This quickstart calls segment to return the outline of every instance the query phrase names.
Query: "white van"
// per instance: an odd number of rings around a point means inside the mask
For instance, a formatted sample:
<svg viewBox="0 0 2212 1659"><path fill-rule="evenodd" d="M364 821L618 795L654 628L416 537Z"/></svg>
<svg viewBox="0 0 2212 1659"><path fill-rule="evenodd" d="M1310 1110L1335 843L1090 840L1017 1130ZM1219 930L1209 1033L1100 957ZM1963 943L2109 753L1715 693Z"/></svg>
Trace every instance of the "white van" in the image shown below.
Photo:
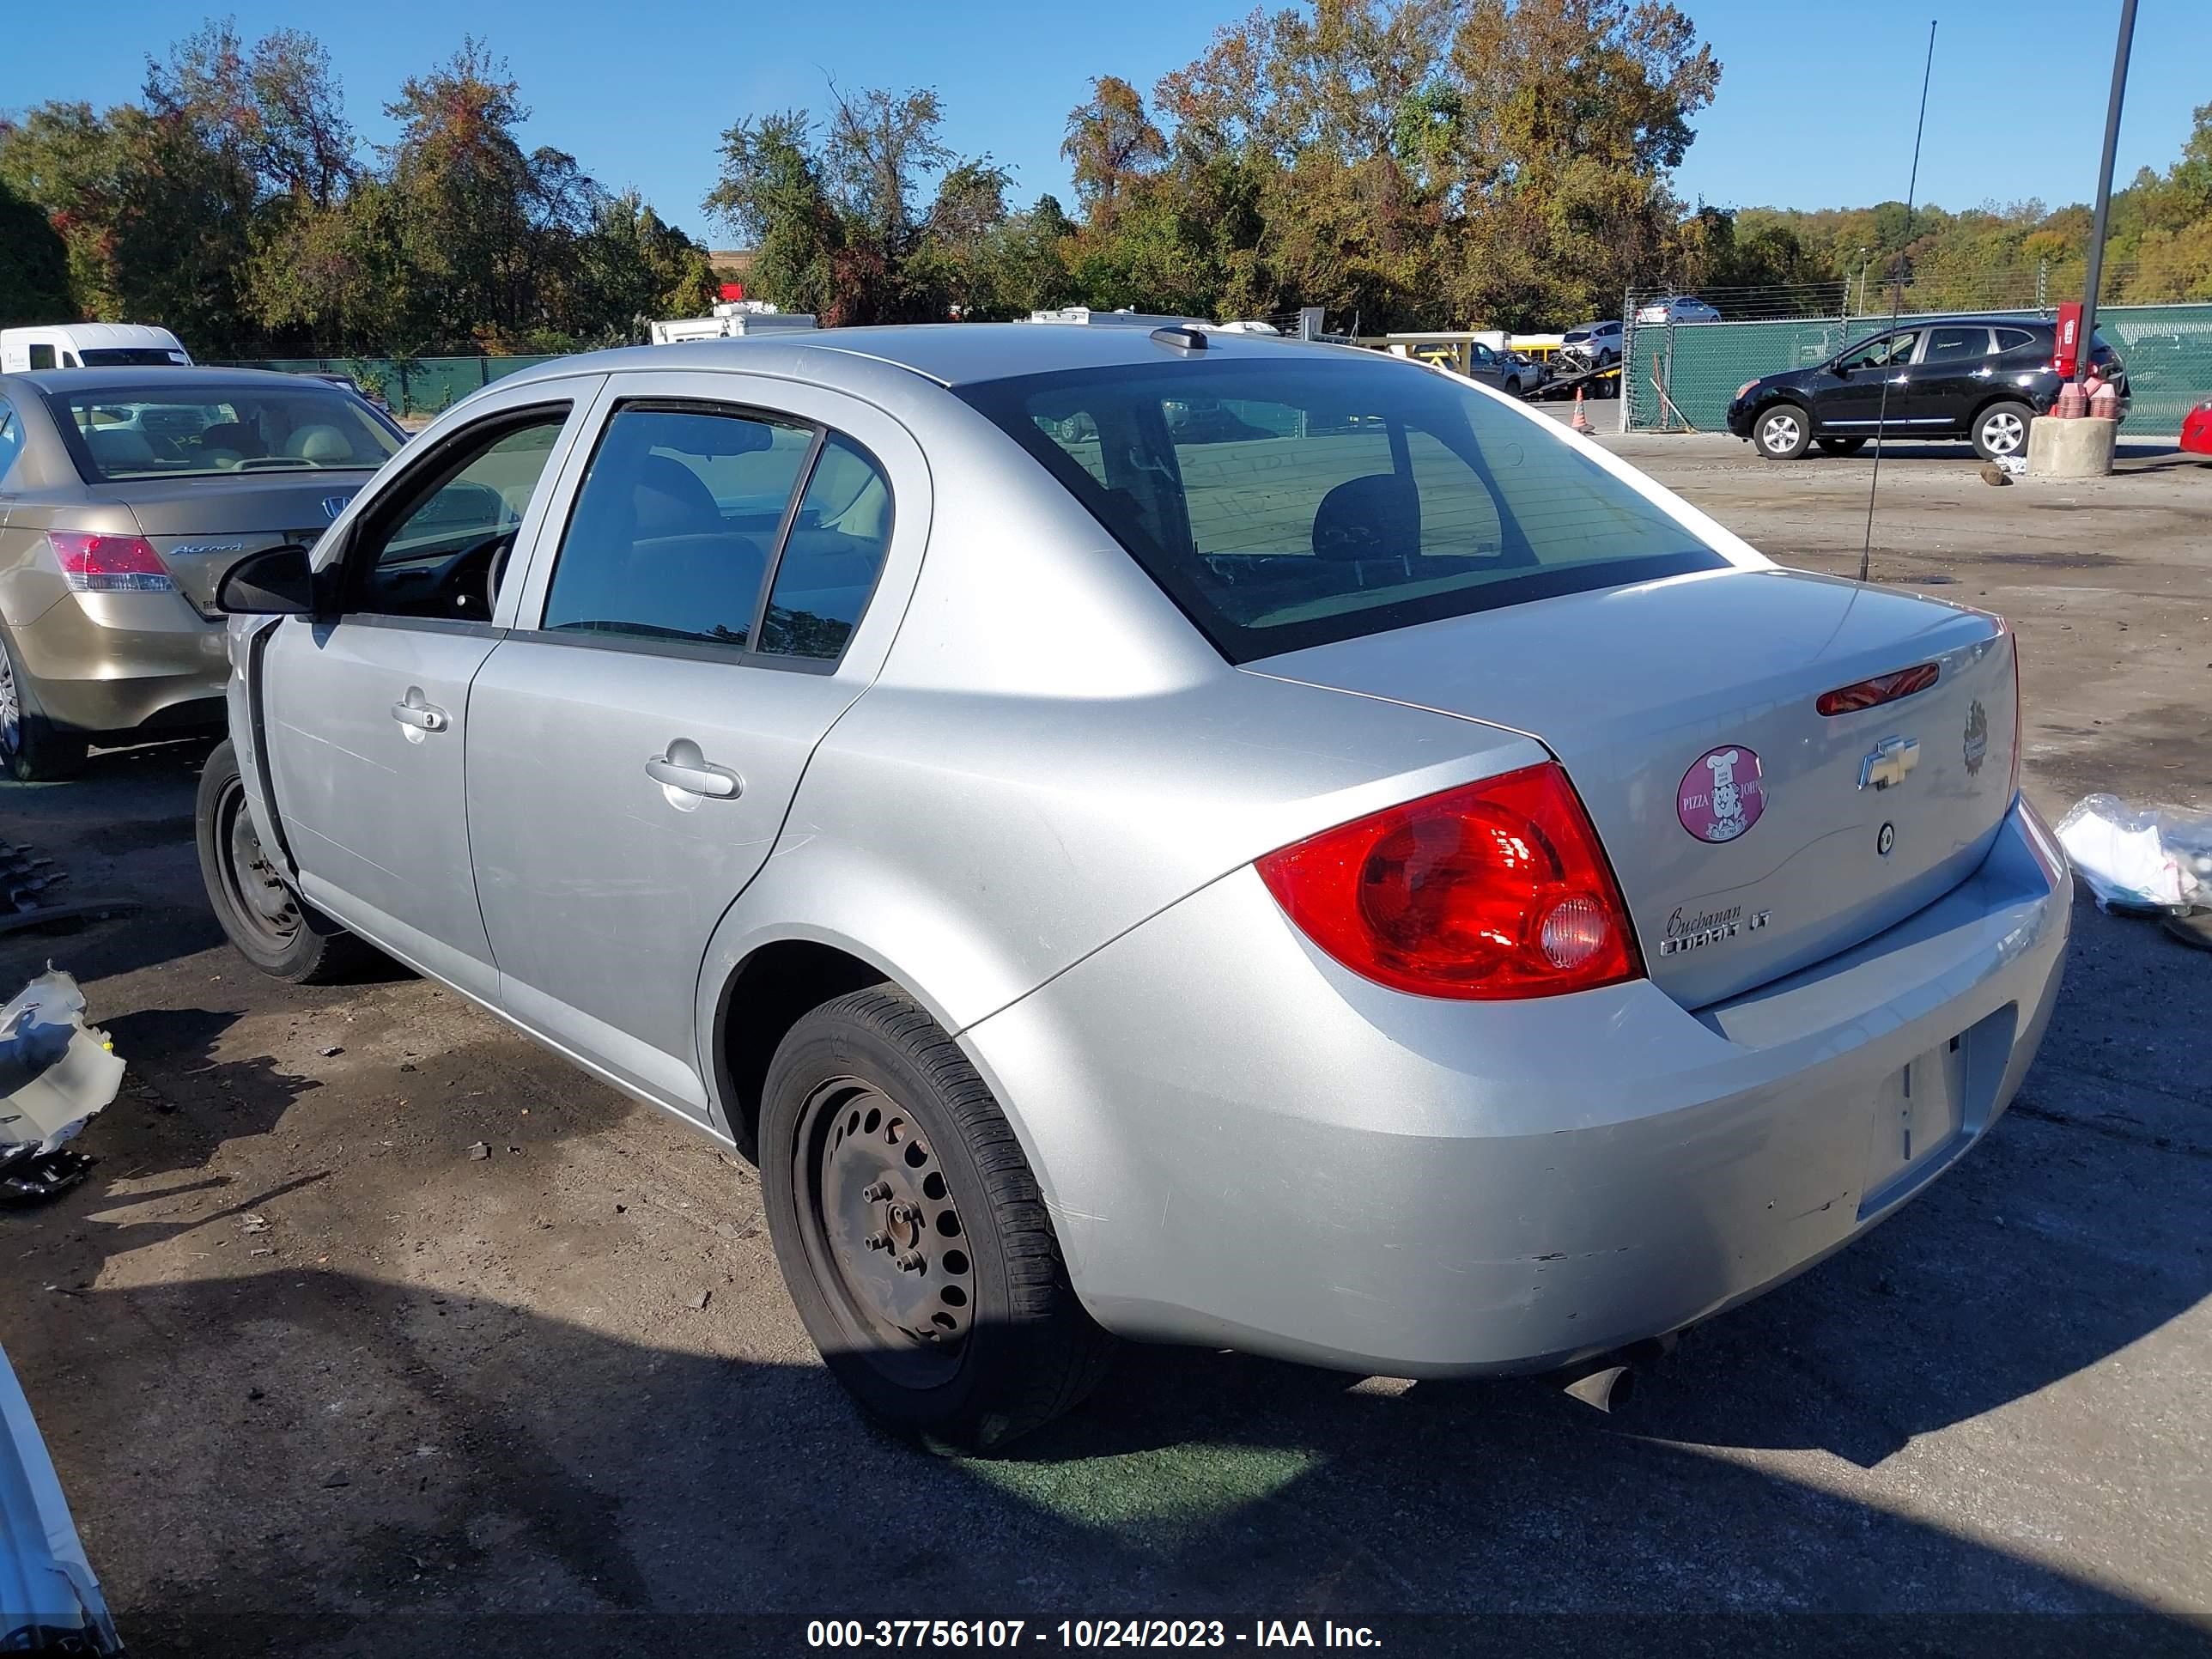
<svg viewBox="0 0 2212 1659"><path fill-rule="evenodd" d="M0 329L0 373L9 374L56 368L191 365L192 360L174 335L164 328L137 325L79 323Z"/></svg>

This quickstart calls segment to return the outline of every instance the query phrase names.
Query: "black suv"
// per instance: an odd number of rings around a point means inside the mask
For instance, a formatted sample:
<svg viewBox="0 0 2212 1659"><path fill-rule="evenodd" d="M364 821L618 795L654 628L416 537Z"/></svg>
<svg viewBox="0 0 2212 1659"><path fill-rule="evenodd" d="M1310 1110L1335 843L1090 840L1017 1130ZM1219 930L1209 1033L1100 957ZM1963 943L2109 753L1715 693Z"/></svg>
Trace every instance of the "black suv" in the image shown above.
<svg viewBox="0 0 2212 1659"><path fill-rule="evenodd" d="M1814 443L1830 454L1856 453L1879 430L1888 438L1966 438L1984 459L2025 453L2029 419L2051 410L2063 383L2051 366L2056 347L2056 324L2008 318L1922 318L1859 341L1821 365L1764 376L1739 388L1727 410L1728 428L1769 459L1795 459ZM2100 332L2093 343L2093 362L2099 373L2118 388L2123 417L2129 403L2124 367Z"/></svg>

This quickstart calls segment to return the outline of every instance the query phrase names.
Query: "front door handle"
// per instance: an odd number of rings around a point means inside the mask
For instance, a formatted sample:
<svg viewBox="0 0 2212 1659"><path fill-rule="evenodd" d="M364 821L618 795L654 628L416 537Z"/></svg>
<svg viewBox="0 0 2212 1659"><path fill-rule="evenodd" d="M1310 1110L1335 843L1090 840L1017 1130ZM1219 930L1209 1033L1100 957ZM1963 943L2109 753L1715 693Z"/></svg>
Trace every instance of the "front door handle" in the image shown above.
<svg viewBox="0 0 2212 1659"><path fill-rule="evenodd" d="M694 744L680 742L670 744L670 753L647 760L644 769L648 778L665 787L712 799L732 799L740 794L740 781L735 773L705 762Z"/></svg>
<svg viewBox="0 0 2212 1659"><path fill-rule="evenodd" d="M407 700L392 704L390 711L392 718L403 726L422 732L441 732L449 728L450 721L446 711L423 701L419 689L410 689Z"/></svg>

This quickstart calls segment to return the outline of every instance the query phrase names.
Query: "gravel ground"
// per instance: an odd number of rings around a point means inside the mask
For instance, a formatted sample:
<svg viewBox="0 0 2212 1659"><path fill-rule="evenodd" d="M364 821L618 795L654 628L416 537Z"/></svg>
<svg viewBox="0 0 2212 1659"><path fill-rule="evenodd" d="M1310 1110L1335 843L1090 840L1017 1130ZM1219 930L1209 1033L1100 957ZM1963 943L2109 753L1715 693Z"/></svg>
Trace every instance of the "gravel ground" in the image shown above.
<svg viewBox="0 0 2212 1659"><path fill-rule="evenodd" d="M2212 1440L2201 1405L2212 1358L2210 958L2082 905L2057 1020L2021 1101L1972 1158L1862 1246L1692 1336L1612 1418L1533 1382L1454 1385L1353 1379L1210 1352L1128 1351L1091 1405L999 1462L934 1461L875 1436L823 1372L780 1285L750 1170L684 1128L589 1081L453 995L405 976L325 990L265 981L224 949L200 898L189 817L198 751L175 746L106 754L76 784L0 790L0 836L37 842L70 867L74 897L135 900L137 914L64 936L0 939L0 975L10 988L51 958L77 974L131 1071L126 1091L84 1137L101 1162L88 1186L41 1212L0 1215L0 1334L40 1415L118 1620L137 1653L659 1652L733 1637L732 1614L1365 1617L1383 1613L1856 1614L1748 1629L1800 1644L1843 1632L1921 1651L2166 1651L2202 1640L2212 1607ZM2026 649L2028 790L2051 815L2091 787L2212 806L2212 469L2146 449L2107 482L1990 489L1960 450L1885 461L1874 575L2007 613ZM1606 440L1787 563L1856 569L1869 462L1762 465L1731 439ZM1743 1645L1743 1626L1637 1626L1663 1645ZM1571 1622L1487 1626L1583 1646L1620 1634Z"/></svg>

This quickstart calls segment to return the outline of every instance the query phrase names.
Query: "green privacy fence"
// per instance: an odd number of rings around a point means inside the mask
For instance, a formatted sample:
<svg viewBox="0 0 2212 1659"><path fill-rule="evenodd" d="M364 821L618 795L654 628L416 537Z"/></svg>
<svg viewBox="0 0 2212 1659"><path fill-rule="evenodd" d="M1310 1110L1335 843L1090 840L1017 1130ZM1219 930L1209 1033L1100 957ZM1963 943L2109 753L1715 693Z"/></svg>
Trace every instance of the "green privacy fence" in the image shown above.
<svg viewBox="0 0 2212 1659"><path fill-rule="evenodd" d="M1820 363L1844 346L1886 328L1887 315L1845 319L1837 316L1762 321L1638 325L1631 341L1625 411L1630 431L1680 430L1686 423L1703 431L1724 431L1726 407L1739 386L1759 376ZM2130 434L2168 434L2178 432L2187 410L2212 394L2212 303L2100 307L2097 330L2126 364L2131 398L2126 429ZM1974 314L2047 320L2052 313L2028 310ZM1908 313L1906 322L1929 320Z"/></svg>
<svg viewBox="0 0 2212 1659"><path fill-rule="evenodd" d="M556 359L544 356L448 356L399 359L373 357L309 357L234 361L222 365L292 373L325 373L348 374L368 392L386 401L395 416L435 416L471 392L506 375Z"/></svg>

